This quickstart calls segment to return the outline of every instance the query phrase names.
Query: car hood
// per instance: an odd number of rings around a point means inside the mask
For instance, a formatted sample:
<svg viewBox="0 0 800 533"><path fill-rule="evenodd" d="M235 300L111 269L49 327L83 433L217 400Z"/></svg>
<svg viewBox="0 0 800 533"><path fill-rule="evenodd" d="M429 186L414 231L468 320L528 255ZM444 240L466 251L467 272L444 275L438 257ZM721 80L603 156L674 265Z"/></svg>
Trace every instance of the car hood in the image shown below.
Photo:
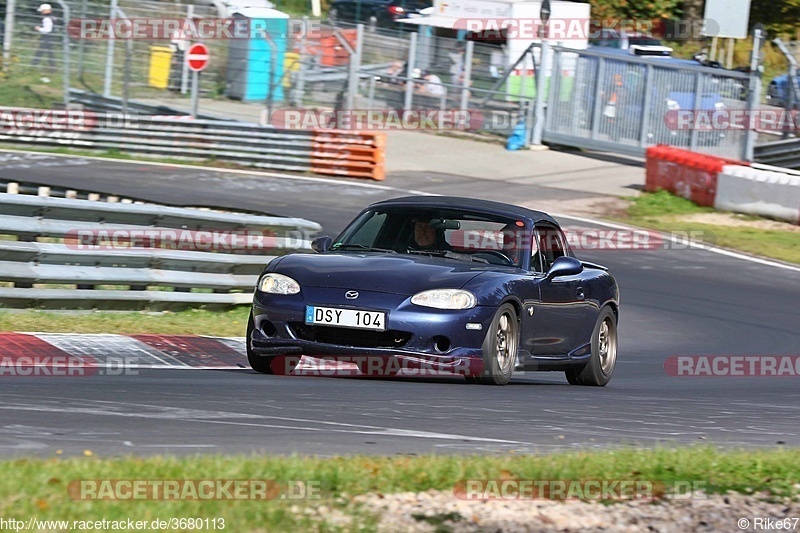
<svg viewBox="0 0 800 533"><path fill-rule="evenodd" d="M289 276L296 280L301 286L335 288L413 295L420 291L438 288L461 288L473 278L482 272L496 268L486 264L434 257L402 254L356 253L326 253L322 254L295 254L284 257L272 271Z"/></svg>

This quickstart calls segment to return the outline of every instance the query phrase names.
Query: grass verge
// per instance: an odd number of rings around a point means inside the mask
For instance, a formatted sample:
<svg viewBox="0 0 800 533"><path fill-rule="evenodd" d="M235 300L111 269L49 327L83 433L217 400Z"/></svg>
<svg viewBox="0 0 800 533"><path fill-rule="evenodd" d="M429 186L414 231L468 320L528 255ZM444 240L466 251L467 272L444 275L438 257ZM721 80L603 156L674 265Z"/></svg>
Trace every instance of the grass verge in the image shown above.
<svg viewBox="0 0 800 533"><path fill-rule="evenodd" d="M334 530L323 522L333 509L354 515L357 511L348 505L353 496L369 493L418 492L430 490L452 491L457 482L471 479L564 480L636 480L656 483L699 482L711 493L738 492L749 494L764 492L775 498L797 497L800 478L800 449L729 451L721 452L709 447L579 452L542 456L487 456L345 457L323 458L298 457L212 456L134 458L106 458L87 457L7 460L0 462L0 515L56 520L145 520L179 518L223 518L226 531ZM132 500L74 501L67 489L74 480L132 480L270 480L278 487L314 487L320 498L291 499L277 497L270 501L218 500L188 501ZM361 525L369 531L375 522L368 516L361 516Z"/></svg>
<svg viewBox="0 0 800 533"><path fill-rule="evenodd" d="M760 223L771 224L769 220L745 215L731 215L729 220L742 225L697 222L703 219L703 215L716 213L714 209L698 206L688 200L671 194L665 191L659 191L654 193L645 193L634 199L625 216L615 219L629 224L669 232L675 232L683 235L700 233L704 242L725 248L735 249L750 254L768 257L788 262L800 264L800 231L760 228Z"/></svg>
<svg viewBox="0 0 800 533"><path fill-rule="evenodd" d="M199 335L234 337L244 337L250 306L240 306L227 311L211 311L195 309L173 312L150 313L146 312L115 312L105 311L69 312L51 312L30 310L22 311L0 311L0 331L22 331L78 333L141 334L150 333L154 334Z"/></svg>

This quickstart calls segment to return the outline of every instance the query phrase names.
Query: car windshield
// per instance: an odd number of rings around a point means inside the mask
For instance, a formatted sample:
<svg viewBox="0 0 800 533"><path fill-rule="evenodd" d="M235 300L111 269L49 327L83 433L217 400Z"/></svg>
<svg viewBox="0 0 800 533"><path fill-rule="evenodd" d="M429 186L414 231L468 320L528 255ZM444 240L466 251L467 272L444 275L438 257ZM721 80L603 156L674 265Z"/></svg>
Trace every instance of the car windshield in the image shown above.
<svg viewBox="0 0 800 533"><path fill-rule="evenodd" d="M523 259L530 249L529 239L525 239L525 226L524 221L480 213L436 208L421 209L408 207L367 211L354 221L332 244L331 250L336 252L409 254L430 256L496 265L521 267Z"/></svg>

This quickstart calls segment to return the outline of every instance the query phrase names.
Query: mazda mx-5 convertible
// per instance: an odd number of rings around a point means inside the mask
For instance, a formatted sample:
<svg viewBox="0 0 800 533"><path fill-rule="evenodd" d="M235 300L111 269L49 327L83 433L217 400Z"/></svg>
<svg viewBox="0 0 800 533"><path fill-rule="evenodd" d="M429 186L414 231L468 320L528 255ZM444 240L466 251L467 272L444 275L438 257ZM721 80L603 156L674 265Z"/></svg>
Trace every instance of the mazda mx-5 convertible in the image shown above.
<svg viewBox="0 0 800 533"><path fill-rule="evenodd" d="M544 213L501 203L454 197L407 197L378 202L364 209L337 238L319 237L312 242L313 253L297 253L272 259L259 278L247 331L247 353L252 369L265 374L289 374L304 356L354 363L365 375L394 375L407 369L462 374L470 382L501 385L508 383L515 371L564 371L569 384L603 386L609 382L617 361L618 285L606 268L576 258L556 220Z"/></svg>

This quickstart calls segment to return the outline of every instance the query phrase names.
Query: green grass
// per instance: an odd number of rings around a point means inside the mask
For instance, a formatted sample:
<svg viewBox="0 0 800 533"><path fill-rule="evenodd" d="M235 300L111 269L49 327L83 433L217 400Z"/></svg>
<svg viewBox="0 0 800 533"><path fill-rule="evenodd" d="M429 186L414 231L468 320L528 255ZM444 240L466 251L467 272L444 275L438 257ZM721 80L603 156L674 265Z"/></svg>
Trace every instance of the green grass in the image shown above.
<svg viewBox="0 0 800 533"><path fill-rule="evenodd" d="M178 312L148 313L144 312L51 312L27 310L19 312L13 311L0 311L0 331L25 331L73 333L152 334L200 335L244 337L250 306L241 306L228 311L187 310Z"/></svg>
<svg viewBox="0 0 800 533"><path fill-rule="evenodd" d="M683 215L714 212L712 208L700 207L688 200L671 194L665 191L660 191L653 193L646 193L636 198L628 209L627 216L618 220L634 225L682 235L701 235L704 242L718 246L737 250L747 253L800 264L800 232L744 226L730 226L700 223L684 220ZM760 217L740 216L742 220L759 221Z"/></svg>
<svg viewBox="0 0 800 533"><path fill-rule="evenodd" d="M334 529L313 520L310 516L325 517L332 508L355 515L359 511L349 504L352 497L360 494L434 490L451 491L457 482L469 479L570 480L637 480L655 483L696 482L706 487L707 492L767 493L770 498L797 497L800 478L800 449L719 452L709 447L668 449L579 452L542 456L487 456L345 457L323 458L259 456L197 456L193 457L111 458L84 457L41 459L17 459L0 462L0 516L35 517L42 519L80 520L98 519L120 520L132 517L143 520L178 517L224 518L228 531L270 531L309 530L326 531ZM185 501L73 501L66 490L73 480L106 480L201 479L272 480L282 486L290 482L301 482L317 486L323 499L296 501ZM368 531L374 528L374 521L367 515L360 518ZM320 508L312 513L304 513L304 508Z"/></svg>

